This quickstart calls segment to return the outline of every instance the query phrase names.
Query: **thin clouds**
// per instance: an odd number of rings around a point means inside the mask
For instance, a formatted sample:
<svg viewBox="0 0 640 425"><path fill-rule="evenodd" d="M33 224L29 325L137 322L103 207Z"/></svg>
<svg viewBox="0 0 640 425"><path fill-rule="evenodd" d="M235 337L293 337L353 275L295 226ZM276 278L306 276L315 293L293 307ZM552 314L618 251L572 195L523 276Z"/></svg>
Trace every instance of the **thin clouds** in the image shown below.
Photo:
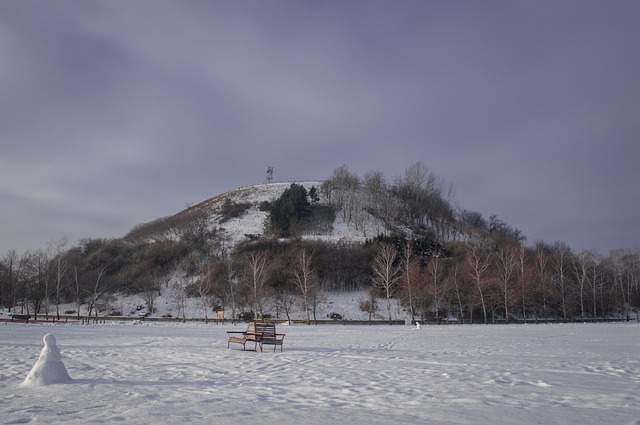
<svg viewBox="0 0 640 425"><path fill-rule="evenodd" d="M637 20L640 8L635 1L446 2L412 1L398 3L354 0L346 2L148 2L64 1L52 3L13 1L0 3L0 54L3 59L0 82L0 217L1 250L42 247L52 237L119 236L140 222L149 221L238 186L263 182L266 163L274 165L278 181L325 178L341 163L360 174L379 169L391 179L419 160L456 186L460 206L498 215L531 239L563 240L576 249L591 248L638 247L640 228L632 218L640 213L639 176L633 159L640 157L636 114L640 107Z"/></svg>

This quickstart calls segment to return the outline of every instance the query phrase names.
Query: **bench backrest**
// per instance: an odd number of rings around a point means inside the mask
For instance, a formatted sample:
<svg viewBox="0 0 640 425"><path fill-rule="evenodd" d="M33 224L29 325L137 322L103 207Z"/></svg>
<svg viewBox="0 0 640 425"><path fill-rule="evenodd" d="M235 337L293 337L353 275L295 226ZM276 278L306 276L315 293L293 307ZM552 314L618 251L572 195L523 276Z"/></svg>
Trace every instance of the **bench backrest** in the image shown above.
<svg viewBox="0 0 640 425"><path fill-rule="evenodd" d="M275 338L276 333L275 324L271 323L255 322L255 331L256 339L260 340L264 338L267 339L271 339Z"/></svg>

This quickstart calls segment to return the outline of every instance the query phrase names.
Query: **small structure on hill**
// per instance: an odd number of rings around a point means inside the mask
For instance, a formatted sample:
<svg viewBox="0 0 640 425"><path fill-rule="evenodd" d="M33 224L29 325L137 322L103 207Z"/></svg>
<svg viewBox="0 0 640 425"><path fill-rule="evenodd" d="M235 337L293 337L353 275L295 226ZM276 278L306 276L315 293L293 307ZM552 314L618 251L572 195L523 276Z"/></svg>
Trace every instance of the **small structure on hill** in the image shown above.
<svg viewBox="0 0 640 425"><path fill-rule="evenodd" d="M266 178L268 183L271 183L273 179L273 172L274 174L273 166L269 165L267 165L266 170Z"/></svg>

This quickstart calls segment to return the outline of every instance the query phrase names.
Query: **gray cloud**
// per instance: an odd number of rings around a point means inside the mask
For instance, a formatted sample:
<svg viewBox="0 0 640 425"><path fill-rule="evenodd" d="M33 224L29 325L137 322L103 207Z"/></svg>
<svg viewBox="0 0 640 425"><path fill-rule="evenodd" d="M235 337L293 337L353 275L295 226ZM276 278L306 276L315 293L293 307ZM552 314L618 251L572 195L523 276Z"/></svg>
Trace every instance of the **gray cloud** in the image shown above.
<svg viewBox="0 0 640 425"><path fill-rule="evenodd" d="M43 247L49 239L122 235L136 224L179 211L188 202L194 203L241 185L263 182L266 163L274 164L277 180L325 179L341 163L360 174L378 169L391 179L415 161L422 161L456 188L460 206L499 216L533 240L564 240L575 249L596 248L603 253L614 247L639 248L640 178L637 166L640 100L637 20L640 8L636 1L519 1L503 2L359 1L136 2L76 1L45 2L11 0L0 3L0 149L0 250Z"/></svg>

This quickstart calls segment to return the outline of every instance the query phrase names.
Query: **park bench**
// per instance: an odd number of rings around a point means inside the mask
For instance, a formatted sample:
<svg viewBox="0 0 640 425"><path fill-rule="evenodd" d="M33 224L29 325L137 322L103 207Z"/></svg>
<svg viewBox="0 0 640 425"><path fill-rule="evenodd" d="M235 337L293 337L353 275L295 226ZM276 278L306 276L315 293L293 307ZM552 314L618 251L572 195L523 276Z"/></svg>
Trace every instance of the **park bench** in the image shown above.
<svg viewBox="0 0 640 425"><path fill-rule="evenodd" d="M266 323L261 326L261 335L257 343L260 345L260 350L263 351L263 345L273 345L273 351L275 352L277 346L280 346L281 352L283 351L283 342L285 334L280 334L276 333L275 323Z"/></svg>
<svg viewBox="0 0 640 425"><path fill-rule="evenodd" d="M259 346L261 352L263 349L263 345L274 345L274 352L277 346L281 346L281 353L283 349L283 341L285 334L276 334L275 323L255 322L250 322L245 331L227 331L229 336L228 341L228 349L231 343L243 344L243 350L246 350L247 343L254 342L254 351L257 351L257 347Z"/></svg>

